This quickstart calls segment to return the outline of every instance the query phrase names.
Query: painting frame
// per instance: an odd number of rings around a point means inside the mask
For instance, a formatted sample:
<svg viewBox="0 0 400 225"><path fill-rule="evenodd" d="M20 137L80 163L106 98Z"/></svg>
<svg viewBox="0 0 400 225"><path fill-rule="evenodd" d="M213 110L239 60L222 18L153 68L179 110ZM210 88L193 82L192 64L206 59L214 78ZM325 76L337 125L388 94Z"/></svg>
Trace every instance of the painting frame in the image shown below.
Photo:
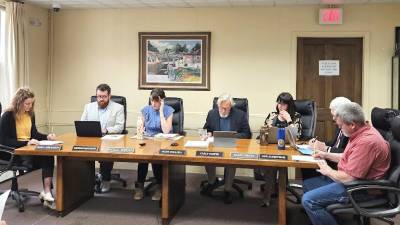
<svg viewBox="0 0 400 225"><path fill-rule="evenodd" d="M211 32L138 32L139 46L139 74L138 89L148 89L159 88L173 90L187 90L210 91L210 59L211 37Z"/></svg>

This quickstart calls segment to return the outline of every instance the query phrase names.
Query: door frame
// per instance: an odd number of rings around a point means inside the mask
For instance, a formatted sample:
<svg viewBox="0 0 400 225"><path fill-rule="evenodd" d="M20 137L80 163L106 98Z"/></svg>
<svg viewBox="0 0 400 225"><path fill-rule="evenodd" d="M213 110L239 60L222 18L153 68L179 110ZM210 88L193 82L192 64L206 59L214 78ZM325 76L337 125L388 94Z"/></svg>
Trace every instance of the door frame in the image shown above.
<svg viewBox="0 0 400 225"><path fill-rule="evenodd" d="M303 31L298 31L296 32L292 32L291 42L291 59L293 63L291 63L291 73L294 78L291 84L291 89L297 92L296 88L297 74L297 39L301 37L312 38L362 38L363 42L363 50L362 73L362 104L365 115L369 119L370 116L369 113L373 106L370 106L368 91L370 80L369 74L370 72L369 66L370 54L370 32L317 32L309 31L311 32Z"/></svg>

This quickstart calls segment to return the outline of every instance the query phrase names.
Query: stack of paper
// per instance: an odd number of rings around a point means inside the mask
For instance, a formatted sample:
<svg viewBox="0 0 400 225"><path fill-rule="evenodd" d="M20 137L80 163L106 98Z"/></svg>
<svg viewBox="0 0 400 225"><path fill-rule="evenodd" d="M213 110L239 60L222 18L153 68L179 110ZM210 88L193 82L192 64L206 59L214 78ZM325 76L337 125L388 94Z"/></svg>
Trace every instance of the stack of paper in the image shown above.
<svg viewBox="0 0 400 225"><path fill-rule="evenodd" d="M106 135L101 138L103 140L117 140L122 139L124 135L121 135L116 134L112 135Z"/></svg>
<svg viewBox="0 0 400 225"><path fill-rule="evenodd" d="M292 160L297 161L311 162L316 163L322 159L316 159L312 156L297 155L293 155L292 158Z"/></svg>
<svg viewBox="0 0 400 225"><path fill-rule="evenodd" d="M41 140L43 141L39 141L39 145L58 145L63 143L63 141L55 141L45 140Z"/></svg>
<svg viewBox="0 0 400 225"><path fill-rule="evenodd" d="M155 135L154 138L165 139L171 139L176 137L177 136L179 135L177 134L169 134L159 133Z"/></svg>
<svg viewBox="0 0 400 225"><path fill-rule="evenodd" d="M207 148L209 144L209 142L207 141L187 141L184 146L186 147L201 148Z"/></svg>

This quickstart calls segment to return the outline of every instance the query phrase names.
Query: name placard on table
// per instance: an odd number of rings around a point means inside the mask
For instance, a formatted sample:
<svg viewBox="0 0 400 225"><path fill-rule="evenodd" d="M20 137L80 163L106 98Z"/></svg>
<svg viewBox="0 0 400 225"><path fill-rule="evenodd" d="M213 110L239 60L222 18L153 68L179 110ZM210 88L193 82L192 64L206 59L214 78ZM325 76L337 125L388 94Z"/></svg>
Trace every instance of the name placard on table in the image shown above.
<svg viewBox="0 0 400 225"><path fill-rule="evenodd" d="M75 151L97 151L97 146L79 146L75 145L72 150Z"/></svg>
<svg viewBox="0 0 400 225"><path fill-rule="evenodd" d="M259 157L259 155L254 153L246 153L232 152L231 154L231 158L246 159L258 159Z"/></svg>
<svg viewBox="0 0 400 225"><path fill-rule="evenodd" d="M260 154L259 157L260 160L288 160L288 156L286 155L282 155L266 154Z"/></svg>
<svg viewBox="0 0 400 225"><path fill-rule="evenodd" d="M219 152L203 151L196 151L196 156L207 157L223 157L223 152Z"/></svg>
<svg viewBox="0 0 400 225"><path fill-rule="evenodd" d="M164 149L160 149L159 154L166 155L186 155L186 151L184 150L180 150Z"/></svg>
<svg viewBox="0 0 400 225"><path fill-rule="evenodd" d="M134 153L135 151L135 149L131 147L108 147L107 150L108 152L119 153Z"/></svg>
<svg viewBox="0 0 400 225"><path fill-rule="evenodd" d="M62 145L37 145L35 148L35 150L62 150Z"/></svg>

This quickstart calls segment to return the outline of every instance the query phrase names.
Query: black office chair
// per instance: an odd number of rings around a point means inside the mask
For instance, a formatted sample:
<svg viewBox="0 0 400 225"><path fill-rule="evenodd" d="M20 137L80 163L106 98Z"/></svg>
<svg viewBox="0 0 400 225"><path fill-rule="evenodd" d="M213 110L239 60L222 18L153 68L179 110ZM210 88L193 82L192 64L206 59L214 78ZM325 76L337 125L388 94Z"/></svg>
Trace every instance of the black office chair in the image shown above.
<svg viewBox="0 0 400 225"><path fill-rule="evenodd" d="M391 225L395 224L393 218L400 213L400 117L391 118L390 125L391 140L389 141L391 152L391 163L389 171L385 179L379 180L359 180L347 183L344 184L347 190L350 200L349 204L333 204L327 207L327 210L334 215L345 214L350 214L355 215L358 219L359 224L366 225L370 225L370 218L375 218ZM362 193L369 190L378 190L382 194L373 196L369 194L369 198L361 200L354 197L358 193Z"/></svg>
<svg viewBox="0 0 400 225"><path fill-rule="evenodd" d="M371 120L372 124L380 133L384 138L388 141L392 139L392 133L390 132L391 128L390 124L393 119L400 114L400 110L391 109L387 108L385 109L377 107L374 107L371 112Z"/></svg>
<svg viewBox="0 0 400 225"><path fill-rule="evenodd" d="M182 135L186 135L186 133L184 130L184 114L183 99L176 97L165 97L164 100L164 104L169 106L173 108L174 110L172 120L172 132L175 133ZM155 177L151 177L147 179L146 179L145 183L149 183L145 186L144 191L145 195L150 195L154 188L157 183ZM149 103L150 105L150 100Z"/></svg>
<svg viewBox="0 0 400 225"><path fill-rule="evenodd" d="M249 116L249 112L248 99L246 98L233 98L234 104L235 102L234 108L241 110L246 113L247 117L248 120ZM233 181L233 185L232 186L239 194L242 198L244 196L243 192L244 192L242 188L238 185L246 185L249 191L252 187L252 183L247 181L240 180L235 178ZM213 109L217 109L218 107L217 103L218 99L218 97L214 97L213 101L213 105L212 107ZM216 189L225 184L224 180L226 179L220 179L222 180L218 180L218 183L214 189ZM201 182L201 187L203 187L207 182L207 180ZM224 173L224 178L225 176L225 171Z"/></svg>
<svg viewBox="0 0 400 225"><path fill-rule="evenodd" d="M317 119L317 110L315 101L311 100L294 100L296 112L298 112L301 116L301 122L302 128L301 133L300 140L308 140L314 137L315 135Z"/></svg>
<svg viewBox="0 0 400 225"><path fill-rule="evenodd" d="M128 132L126 129L127 109L127 105L126 98L122 96L112 95L111 97L111 101L113 101L117 103L122 105L124 109L124 117L125 119L124 126L123 130L121 134L127 134ZM120 174L114 173L112 173L111 176L111 180L114 180L121 183L123 187L126 187L127 186L127 182L126 180L121 178ZM100 174L96 174L95 181L95 190L97 193L101 193L101 178ZM97 101L97 97L95 96L91 96L90 101L93 102Z"/></svg>

